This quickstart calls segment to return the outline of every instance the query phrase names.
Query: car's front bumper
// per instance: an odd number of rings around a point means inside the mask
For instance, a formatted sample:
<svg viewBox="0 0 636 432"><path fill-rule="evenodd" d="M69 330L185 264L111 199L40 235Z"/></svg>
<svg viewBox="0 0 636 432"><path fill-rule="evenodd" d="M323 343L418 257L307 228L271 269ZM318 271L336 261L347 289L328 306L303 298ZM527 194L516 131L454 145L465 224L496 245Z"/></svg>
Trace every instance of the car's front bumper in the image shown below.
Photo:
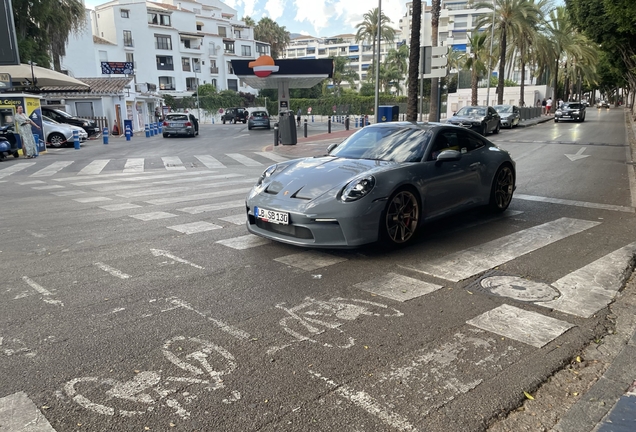
<svg viewBox="0 0 636 432"><path fill-rule="evenodd" d="M175 128L169 127L165 127L165 125L162 129L162 132L165 136L165 134L172 135L193 135L195 130L193 127Z"/></svg>
<svg viewBox="0 0 636 432"><path fill-rule="evenodd" d="M555 114L555 119L562 120L579 120L583 117L583 113L578 112L580 113L573 114L575 113L569 113L567 114L563 113L559 114Z"/></svg>

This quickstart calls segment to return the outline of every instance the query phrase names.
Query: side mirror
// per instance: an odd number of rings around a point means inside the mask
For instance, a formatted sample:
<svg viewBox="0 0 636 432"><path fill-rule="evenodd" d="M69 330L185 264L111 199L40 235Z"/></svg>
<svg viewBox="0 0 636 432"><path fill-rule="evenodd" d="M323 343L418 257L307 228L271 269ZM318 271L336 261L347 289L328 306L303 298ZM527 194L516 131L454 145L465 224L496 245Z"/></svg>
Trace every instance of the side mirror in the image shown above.
<svg viewBox="0 0 636 432"><path fill-rule="evenodd" d="M456 161L460 160L462 156L460 152L456 150L443 150L437 157L436 161L440 163L452 161Z"/></svg>
<svg viewBox="0 0 636 432"><path fill-rule="evenodd" d="M332 150L338 146L338 143L334 143L330 144L327 148L327 154L331 153Z"/></svg>
<svg viewBox="0 0 636 432"><path fill-rule="evenodd" d="M458 113L455 112L454 111L452 115L454 116Z"/></svg>

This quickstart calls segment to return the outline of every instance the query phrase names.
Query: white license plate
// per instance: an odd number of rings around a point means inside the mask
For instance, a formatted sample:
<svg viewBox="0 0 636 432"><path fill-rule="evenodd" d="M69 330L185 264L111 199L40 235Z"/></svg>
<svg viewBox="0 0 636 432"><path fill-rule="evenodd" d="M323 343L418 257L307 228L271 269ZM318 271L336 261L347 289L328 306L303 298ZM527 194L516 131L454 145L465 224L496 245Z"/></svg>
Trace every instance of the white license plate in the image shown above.
<svg viewBox="0 0 636 432"><path fill-rule="evenodd" d="M280 212L266 209L257 207L254 208L254 213L257 218L271 223L282 224L286 225L289 224L289 213L285 212Z"/></svg>

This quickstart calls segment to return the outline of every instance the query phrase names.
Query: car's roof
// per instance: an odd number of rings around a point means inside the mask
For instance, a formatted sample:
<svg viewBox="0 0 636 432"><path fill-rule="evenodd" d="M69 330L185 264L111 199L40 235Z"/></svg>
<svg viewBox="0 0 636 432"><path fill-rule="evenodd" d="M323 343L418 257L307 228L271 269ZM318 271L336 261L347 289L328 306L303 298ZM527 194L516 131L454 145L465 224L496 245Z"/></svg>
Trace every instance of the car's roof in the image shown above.
<svg viewBox="0 0 636 432"><path fill-rule="evenodd" d="M435 122L404 121L400 121L396 122L392 122L376 123L364 127L369 127L376 128L374 127L403 128L413 128L418 127L424 129L432 129L437 127L446 126L453 126L453 125Z"/></svg>

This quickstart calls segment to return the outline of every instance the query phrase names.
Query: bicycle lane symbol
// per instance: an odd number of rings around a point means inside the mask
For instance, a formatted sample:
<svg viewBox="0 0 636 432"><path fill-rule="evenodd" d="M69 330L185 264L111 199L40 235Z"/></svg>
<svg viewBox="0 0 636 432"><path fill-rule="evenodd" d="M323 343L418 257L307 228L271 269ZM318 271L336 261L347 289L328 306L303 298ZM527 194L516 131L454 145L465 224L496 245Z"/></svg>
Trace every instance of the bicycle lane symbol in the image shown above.
<svg viewBox="0 0 636 432"><path fill-rule="evenodd" d="M161 371L142 371L130 380L123 382L108 378L90 377L76 378L65 384L64 390L70 398L84 408L100 414L113 416L116 414L129 417L153 411L160 401L167 407L173 409L175 414L184 419L190 418L190 413L184 406L192 403L199 397L189 391L193 385L203 386L208 392L226 388L222 377L230 374L238 367L233 355L223 348L203 339L178 336L165 342L162 351L165 358L173 364L189 374L189 376L170 376L163 378ZM222 402L228 404L240 400L241 394L237 391L229 391ZM188 353L180 345L192 344L199 348Z"/></svg>
<svg viewBox="0 0 636 432"><path fill-rule="evenodd" d="M333 298L327 301L322 301L308 297L300 304L287 309L284 303L275 306L290 315L278 321L282 328L296 340L284 345L271 347L267 351L268 356L299 342L322 343L323 347L346 349L355 345L355 339L346 335L341 326L348 321L353 321L360 316L391 317L402 317L403 313L384 304L358 299Z"/></svg>

